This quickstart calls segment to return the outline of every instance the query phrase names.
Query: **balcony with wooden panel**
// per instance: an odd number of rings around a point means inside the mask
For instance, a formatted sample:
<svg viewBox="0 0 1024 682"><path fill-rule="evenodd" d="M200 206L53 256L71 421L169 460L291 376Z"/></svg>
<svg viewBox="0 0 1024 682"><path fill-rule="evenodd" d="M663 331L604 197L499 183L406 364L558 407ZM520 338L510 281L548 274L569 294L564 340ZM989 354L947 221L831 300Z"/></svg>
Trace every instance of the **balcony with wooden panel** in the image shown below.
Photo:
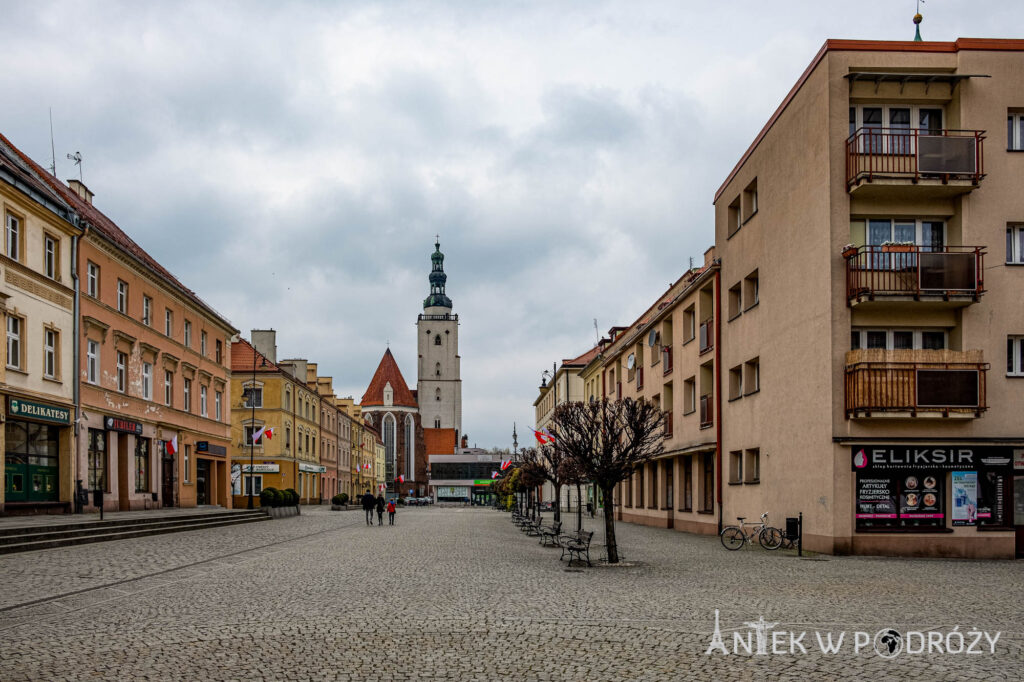
<svg viewBox="0 0 1024 682"><path fill-rule="evenodd" d="M871 306L912 303L926 301L945 307L963 307L976 303L984 292L984 246L921 246L909 244L871 245L849 248L844 253L846 263L847 297L849 306Z"/></svg>

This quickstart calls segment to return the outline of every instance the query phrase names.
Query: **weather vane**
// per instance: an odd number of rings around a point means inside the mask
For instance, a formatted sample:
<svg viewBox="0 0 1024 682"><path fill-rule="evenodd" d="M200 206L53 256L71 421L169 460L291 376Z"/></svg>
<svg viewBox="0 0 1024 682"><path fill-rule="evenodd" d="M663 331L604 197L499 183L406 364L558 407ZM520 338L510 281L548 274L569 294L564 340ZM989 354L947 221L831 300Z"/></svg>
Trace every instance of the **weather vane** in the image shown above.
<svg viewBox="0 0 1024 682"><path fill-rule="evenodd" d="M926 0L917 0L917 11L913 19L915 26L915 36L914 41L919 42L923 40L921 36L920 29L920 25L923 19L923 18L920 12L920 7Z"/></svg>

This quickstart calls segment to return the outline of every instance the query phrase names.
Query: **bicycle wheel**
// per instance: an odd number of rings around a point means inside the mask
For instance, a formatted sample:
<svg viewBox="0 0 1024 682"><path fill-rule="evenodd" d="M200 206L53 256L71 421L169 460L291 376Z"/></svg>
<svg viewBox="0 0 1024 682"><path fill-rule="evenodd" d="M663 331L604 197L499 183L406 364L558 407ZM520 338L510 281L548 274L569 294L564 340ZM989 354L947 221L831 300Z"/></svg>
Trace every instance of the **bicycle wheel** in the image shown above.
<svg viewBox="0 0 1024 682"><path fill-rule="evenodd" d="M783 533L780 529L772 527L765 527L760 531L758 539L761 546L767 550L774 550L781 547L784 537Z"/></svg>
<svg viewBox="0 0 1024 682"><path fill-rule="evenodd" d="M724 528L719 538L726 549L735 551L740 549L743 545L745 541L745 536L743 532L740 528L733 526Z"/></svg>

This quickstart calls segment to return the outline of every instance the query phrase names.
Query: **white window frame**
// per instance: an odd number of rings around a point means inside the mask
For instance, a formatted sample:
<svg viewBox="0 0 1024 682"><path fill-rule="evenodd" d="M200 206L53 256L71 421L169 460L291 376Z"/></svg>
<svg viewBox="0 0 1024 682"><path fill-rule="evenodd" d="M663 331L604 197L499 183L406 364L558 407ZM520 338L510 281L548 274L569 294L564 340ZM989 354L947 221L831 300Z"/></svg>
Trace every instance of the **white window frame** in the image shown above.
<svg viewBox="0 0 1024 682"><path fill-rule="evenodd" d="M185 378L183 380L183 409L187 412L191 412L191 379Z"/></svg>
<svg viewBox="0 0 1024 682"><path fill-rule="evenodd" d="M170 370L165 370L164 393L164 404L169 407L172 406L173 398L173 374Z"/></svg>
<svg viewBox="0 0 1024 682"><path fill-rule="evenodd" d="M207 333L205 330L201 330L200 335L200 354L205 358L207 354Z"/></svg>
<svg viewBox="0 0 1024 682"><path fill-rule="evenodd" d="M148 400L152 400L153 379L153 364L142 362L142 394L144 399Z"/></svg>
<svg viewBox="0 0 1024 682"><path fill-rule="evenodd" d="M183 334L184 344L187 348L191 348L192 326L190 320L184 320L184 329Z"/></svg>
<svg viewBox="0 0 1024 682"><path fill-rule="evenodd" d="M243 394L246 389L251 389L250 394L248 399L243 400L243 407L247 409L263 409L263 385L260 383L255 383L251 382L243 383ZM252 399L258 396L258 401Z"/></svg>
<svg viewBox="0 0 1024 682"><path fill-rule="evenodd" d="M50 379L55 379L57 375L57 360L58 332L48 328L44 330L44 362L43 369L44 377Z"/></svg>
<svg viewBox="0 0 1024 682"><path fill-rule="evenodd" d="M169 309L165 309L165 336L169 337L173 337L173 312Z"/></svg>
<svg viewBox="0 0 1024 682"><path fill-rule="evenodd" d="M100 363L100 343L90 339L87 343L87 382L95 385L99 383Z"/></svg>
<svg viewBox="0 0 1024 682"><path fill-rule="evenodd" d="M5 251L7 256L16 261L20 262L21 230L21 222L20 218L11 213L6 213L5 228Z"/></svg>
<svg viewBox="0 0 1024 682"><path fill-rule="evenodd" d="M143 298L143 306L142 323L148 326L152 326L152 298L144 295Z"/></svg>
<svg viewBox="0 0 1024 682"><path fill-rule="evenodd" d="M222 391L215 391L215 418L218 422L222 420Z"/></svg>
<svg viewBox="0 0 1024 682"><path fill-rule="evenodd" d="M117 390L122 393L126 393L127 387L127 354L119 351L116 351L116 374Z"/></svg>
<svg viewBox="0 0 1024 682"><path fill-rule="evenodd" d="M204 385L200 385L200 415L207 418L207 387Z"/></svg>
<svg viewBox="0 0 1024 682"><path fill-rule="evenodd" d="M87 294L94 298L98 298L99 287L100 267L91 261L87 263Z"/></svg>
<svg viewBox="0 0 1024 682"><path fill-rule="evenodd" d="M1024 224L1011 224L1007 226L1007 249L1006 262L1009 264L1024 264Z"/></svg>
<svg viewBox="0 0 1024 682"><path fill-rule="evenodd" d="M182 448L184 472L183 479L185 483L189 483L190 465L190 445L183 445Z"/></svg>
<svg viewBox="0 0 1024 682"><path fill-rule="evenodd" d="M54 279L58 279L58 243L55 237L48 234L44 234L44 273L49 278Z"/></svg>
<svg viewBox="0 0 1024 682"><path fill-rule="evenodd" d="M123 314L127 314L128 308L128 283L119 279L117 282L117 310Z"/></svg>
<svg viewBox="0 0 1024 682"><path fill-rule="evenodd" d="M1007 118L1008 124L1008 131L1007 151L1019 151L1024 150L1024 112L1008 112Z"/></svg>
<svg viewBox="0 0 1024 682"><path fill-rule="evenodd" d="M24 323L22 318L12 315L8 315L6 328L7 348L7 367L20 370L22 366L22 354L23 344L22 331L24 328Z"/></svg>
<svg viewBox="0 0 1024 682"><path fill-rule="evenodd" d="M1015 376L1024 377L1024 336L1018 335L1012 335L1007 337L1007 350L1008 354L1007 361L1007 376Z"/></svg>
<svg viewBox="0 0 1024 682"><path fill-rule="evenodd" d="M253 474L243 473L242 475L244 481L241 494L244 496L249 496L249 489L254 480L258 489L253 489L253 496L258 497L263 488L262 484L263 474Z"/></svg>
<svg viewBox="0 0 1024 682"><path fill-rule="evenodd" d="M851 104L850 108L855 109L855 120L851 135L864 127L863 109L868 108L882 108L882 124L879 128L884 131L896 130L890 125L891 117L890 113L892 109L910 109L910 131L920 130L920 109L939 109L942 113L942 130L946 130L947 116L946 108L940 104L931 104L923 105L893 102L887 103L869 103ZM877 153L888 153L889 137L882 139L882 147ZM908 148L908 154L914 150ZM913 145L908 140L907 145Z"/></svg>
<svg viewBox="0 0 1024 682"><path fill-rule="evenodd" d="M867 342L867 334L870 332L884 332L886 335L886 347L878 350L894 350L894 332L913 332L912 350L923 350L923 332L938 332L943 334L944 349L949 349L949 333L947 329L929 328L888 328L866 327L859 327L851 329L851 341L852 339L852 333L860 333L860 342L859 349L863 350L868 349Z"/></svg>
<svg viewBox="0 0 1024 682"><path fill-rule="evenodd" d="M948 224L946 220L939 218L920 217L916 218L897 218L885 216L878 216L863 219L865 244L870 244L870 231L872 222L889 221L889 237L886 241L895 241L895 229L897 224L904 225L914 224L914 244L919 247L928 247L932 245L923 243L923 222L941 223L943 227L943 246L948 246Z"/></svg>

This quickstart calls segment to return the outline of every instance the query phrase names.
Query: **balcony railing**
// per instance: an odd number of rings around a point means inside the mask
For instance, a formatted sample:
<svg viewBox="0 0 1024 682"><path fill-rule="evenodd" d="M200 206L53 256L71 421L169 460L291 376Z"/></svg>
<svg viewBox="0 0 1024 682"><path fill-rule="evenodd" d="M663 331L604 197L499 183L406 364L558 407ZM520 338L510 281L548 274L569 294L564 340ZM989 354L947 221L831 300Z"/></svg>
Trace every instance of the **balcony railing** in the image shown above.
<svg viewBox="0 0 1024 682"><path fill-rule="evenodd" d="M663 375L669 375L673 368L673 351L671 347L663 347L662 352Z"/></svg>
<svg viewBox="0 0 1024 682"><path fill-rule="evenodd" d="M714 339L713 318L710 318L700 323L699 334L699 353L703 354L714 348Z"/></svg>
<svg viewBox="0 0 1024 682"><path fill-rule="evenodd" d="M877 297L910 296L915 298L930 297L970 297L976 301L984 291L984 247L966 246L931 247L907 245L861 246L854 252L847 252L846 261L848 300L873 299Z"/></svg>
<svg viewBox="0 0 1024 682"><path fill-rule="evenodd" d="M916 182L922 178L941 179L944 183L951 179L968 180L977 185L984 176L983 155L984 131L970 130L923 130L884 128L859 128L846 141L847 183L851 189L863 181L871 182L875 178L904 178Z"/></svg>
<svg viewBox="0 0 1024 682"><path fill-rule="evenodd" d="M889 413L900 413L912 417L928 414L939 416L979 416L986 408L986 372L989 367L983 360L982 351L918 350L896 350L862 349L848 352L845 373L845 404L847 417L869 417Z"/></svg>
<svg viewBox="0 0 1024 682"><path fill-rule="evenodd" d="M700 428L707 428L713 425L713 406L712 397L710 394L700 396L699 404L700 422Z"/></svg>
<svg viewBox="0 0 1024 682"><path fill-rule="evenodd" d="M667 439L672 437L673 433L673 416L671 411L665 413L666 420L663 429L663 436Z"/></svg>

